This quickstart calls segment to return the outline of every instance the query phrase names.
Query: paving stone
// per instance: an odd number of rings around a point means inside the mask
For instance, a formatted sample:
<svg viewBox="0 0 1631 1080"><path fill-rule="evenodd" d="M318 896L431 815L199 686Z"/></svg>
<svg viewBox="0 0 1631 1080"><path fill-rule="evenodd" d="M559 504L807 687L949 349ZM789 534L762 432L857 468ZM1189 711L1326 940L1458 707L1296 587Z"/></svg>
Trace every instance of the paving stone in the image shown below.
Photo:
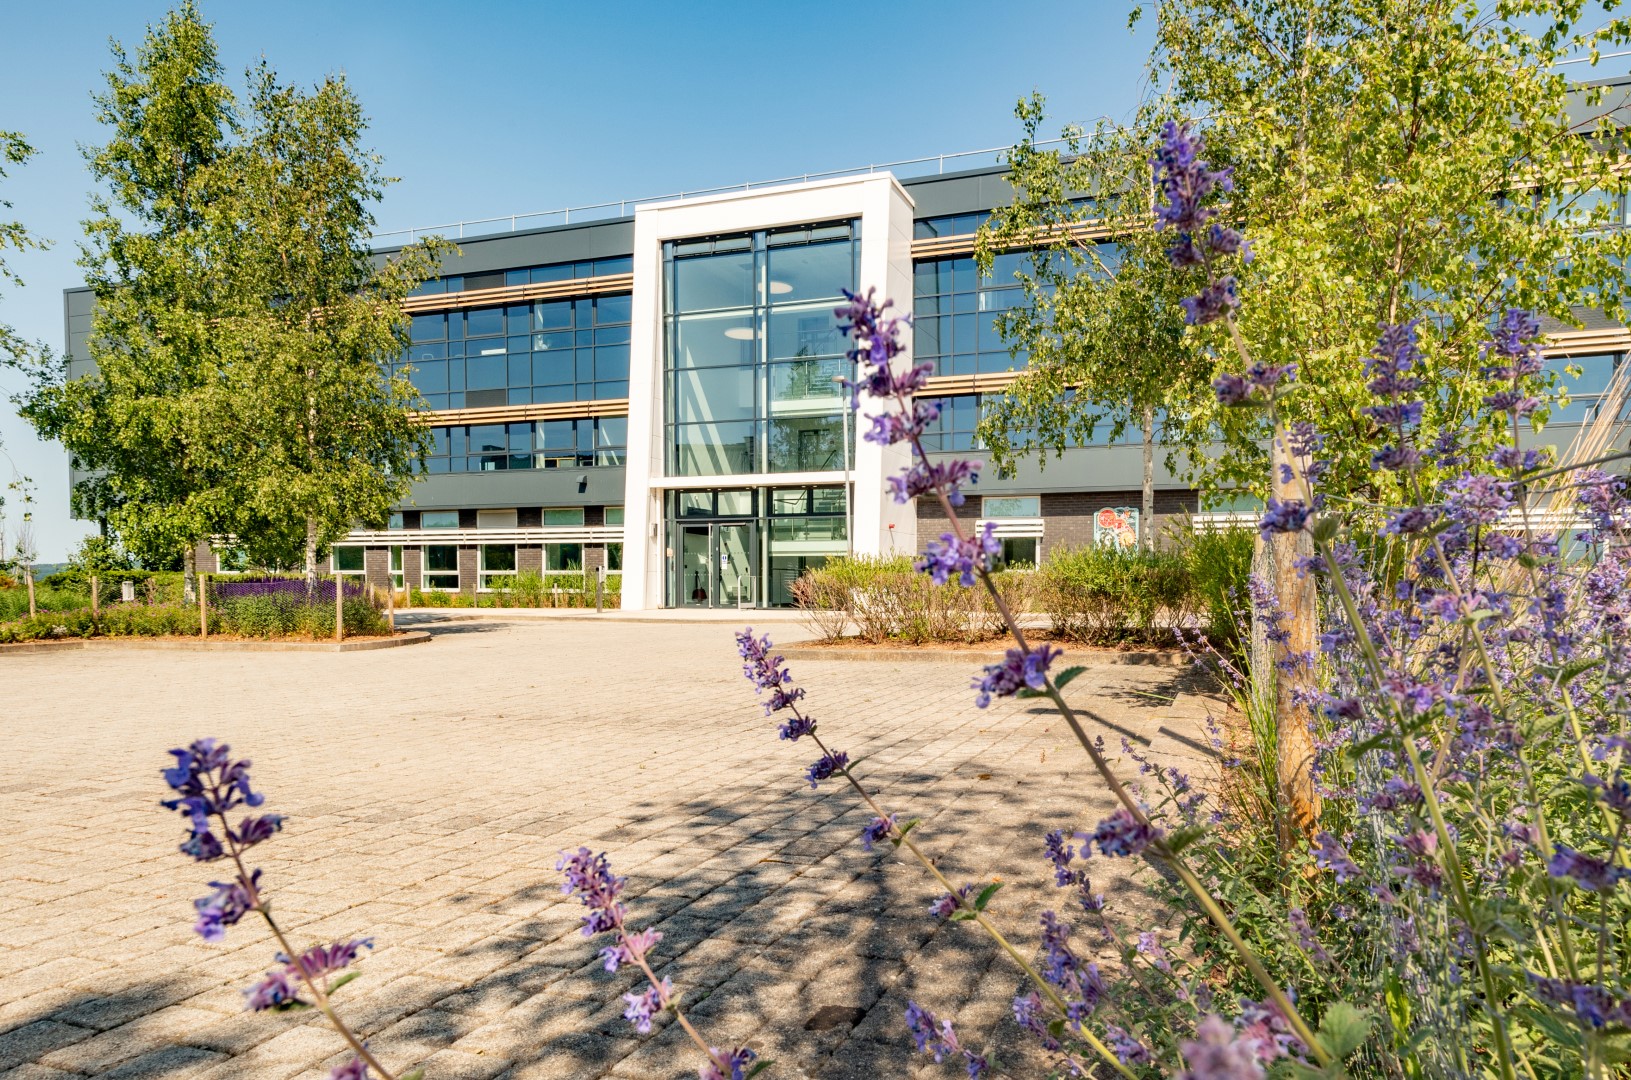
<svg viewBox="0 0 1631 1080"><path fill-rule="evenodd" d="M664 931L653 962L677 987L706 1039L752 1046L777 1059L777 1079L932 1076L905 1036L901 1012L911 993L1025 1061L1025 1045L1005 1012L1017 975L976 929L933 922L925 911L939 887L901 851L861 852L857 836L871 814L840 784L812 791L801 775L807 760L780 741L744 681L727 625L529 623L439 634L427 647L356 654L71 652L0 657L8 690L36 707L8 720L0 775L0 1080L67 1080L95 1074L126 1080L320 1080L347 1052L320 1015L247 1015L241 991L269 967L278 946L264 925L245 919L220 943L202 944L191 931L191 905L213 873L175 854L181 821L155 808L166 749L211 734L255 760L256 786L288 820L281 835L256 850L273 907L295 947L362 935L377 942L335 1004L389 1058L426 1064L430 1080L695 1077L697 1052L672 1022L640 1038L621 1017L621 995L644 985L635 971L604 972L597 941L580 935L583 907L559 892L558 851L589 844L628 877L630 923ZM970 664L802 662L796 671L831 736L859 762L862 781L891 812L924 819L914 835L953 880L1009 880L992 911L1022 949L1036 948L1035 914L1049 893L1040 840L1051 828L1091 825L1110 808L1062 724L1031 704L1001 701L981 712L967 690ZM1112 747L1124 736L1182 764L1207 707L1187 673L1154 667L1093 669L1070 687ZM1121 867L1105 867L1094 883L1118 905L1150 903Z"/></svg>

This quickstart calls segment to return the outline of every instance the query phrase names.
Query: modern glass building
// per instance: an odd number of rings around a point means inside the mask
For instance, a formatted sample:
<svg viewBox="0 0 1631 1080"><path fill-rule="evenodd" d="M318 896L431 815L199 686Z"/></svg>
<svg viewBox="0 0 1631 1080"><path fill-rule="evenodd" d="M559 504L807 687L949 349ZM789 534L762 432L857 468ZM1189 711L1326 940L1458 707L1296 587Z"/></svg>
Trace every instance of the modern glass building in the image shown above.
<svg viewBox="0 0 1631 1080"><path fill-rule="evenodd" d="M385 528L356 529L333 550L333 569L425 590L492 590L525 570L571 585L604 568L627 608L786 606L798 574L835 554L913 552L942 530L934 505L898 506L888 497L884 478L909 464L903 450L866 443L837 381L849 371L833 311L842 288L875 289L915 316L913 360L935 363L928 393L941 402L941 418L927 440L931 452L980 457L976 428L984 403L1003 392L1026 357L1010 354L993 323L1021 295L1012 275L1024 254L999 255L991 276L980 276L973 260L973 235L990 210L1012 197L1000 166L904 179L881 172L640 204L617 218L458 239L461 253L409 301L413 341L400 361L425 399L434 448L425 475ZM1043 469L1031 462L1010 479L986 475L969 496L972 515L995 523L1010 562L1036 561L1056 547L1114 540L1136 526L1143 455L1134 435L1122 443L1074 447ZM1565 444L1631 345L1631 333L1597 319L1582 330L1555 329L1549 355L1582 371L1569 379L1573 401L1547 430ZM82 288L65 294L65 328L69 355L84 358L92 296ZM1158 466L1155 526L1197 507L1193 492Z"/></svg>

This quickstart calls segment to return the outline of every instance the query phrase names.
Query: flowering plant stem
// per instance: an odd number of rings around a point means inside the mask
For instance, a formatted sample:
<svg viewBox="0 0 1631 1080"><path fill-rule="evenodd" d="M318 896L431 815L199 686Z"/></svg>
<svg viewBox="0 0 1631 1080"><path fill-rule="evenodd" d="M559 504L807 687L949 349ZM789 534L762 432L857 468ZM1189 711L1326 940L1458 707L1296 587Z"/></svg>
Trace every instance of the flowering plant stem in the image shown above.
<svg viewBox="0 0 1631 1080"><path fill-rule="evenodd" d="M371 1053L365 1045L337 1015L320 981L310 974L299 951L293 947L271 914L270 907L260 896L251 875L242 861L240 846L228 824L225 813L220 812L219 817L228 852L237 870L239 883L251 900L251 908L259 914L272 932L284 954L312 995L316 1005L334 1028L347 1042L358 1057L384 1080L396 1080L395 1074L385 1068Z"/></svg>
<svg viewBox="0 0 1631 1080"><path fill-rule="evenodd" d="M1149 858L1170 868L1237 952L1242 962L1285 1018L1295 1034L1324 1067L1334 1064L1334 1059L1319 1042L1313 1030L1237 930L1225 912L1179 854L1158 838L1145 849ZM1073 708L1068 705L1052 678L1043 671L1044 693L1067 723L1106 786L1139 825L1152 828L1147 814L1114 772L1107 759L1085 732ZM1000 593L983 559L976 572L1022 655L1030 656L1032 649L1013 612ZM969 539L944 484L935 484L933 491L959 543ZM910 440L914 454L922 461L929 460L919 436L913 433ZM907 395L897 392L895 404L908 416L914 407Z"/></svg>

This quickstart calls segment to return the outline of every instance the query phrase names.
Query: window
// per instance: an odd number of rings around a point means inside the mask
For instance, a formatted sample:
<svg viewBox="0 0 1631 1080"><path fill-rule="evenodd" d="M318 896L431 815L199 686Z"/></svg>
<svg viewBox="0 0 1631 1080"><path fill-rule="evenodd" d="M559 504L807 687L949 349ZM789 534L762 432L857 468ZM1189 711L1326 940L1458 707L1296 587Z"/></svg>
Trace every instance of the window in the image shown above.
<svg viewBox="0 0 1631 1080"><path fill-rule="evenodd" d="M428 545L423 548L423 589L437 591L457 591L460 586L458 546L451 544L439 545Z"/></svg>
<svg viewBox="0 0 1631 1080"><path fill-rule="evenodd" d="M459 529L459 512L455 511L424 511L421 515L421 529Z"/></svg>
<svg viewBox="0 0 1631 1080"><path fill-rule="evenodd" d="M606 548L607 568L609 572L621 572L623 568L623 543L619 542L608 543Z"/></svg>
<svg viewBox="0 0 1631 1080"><path fill-rule="evenodd" d="M480 589L484 591L505 586L516 575L516 545L505 545L485 544L480 546Z"/></svg>
<svg viewBox="0 0 1631 1080"><path fill-rule="evenodd" d="M545 527L582 527L585 522L585 510L581 507L570 507L568 508L545 508L542 512L542 522Z"/></svg>
<svg viewBox="0 0 1631 1080"><path fill-rule="evenodd" d="M632 302L628 293L571 300L550 300L415 317L411 346L401 357L396 373L406 373L430 410L627 398Z"/></svg>
<svg viewBox="0 0 1631 1080"><path fill-rule="evenodd" d="M507 510L479 510L477 516L477 529L514 529L518 527L518 512L512 509Z"/></svg>
<svg viewBox="0 0 1631 1080"><path fill-rule="evenodd" d="M841 471L845 464L845 402L834 378L849 375L844 339L832 310L840 290L854 285L857 246L851 222L830 222L706 240L671 242L664 247L667 432L667 470L672 476L711 476L766 472Z"/></svg>
<svg viewBox="0 0 1631 1080"><path fill-rule="evenodd" d="M997 317L1005 310L1024 302L1024 290L1014 276L1030 257L1028 252L1010 252L996 256L991 276L981 277L972 255L924 260L914 263L914 360L934 364L936 375L994 373L1025 367L1026 355L1012 356L997 327Z"/></svg>
<svg viewBox="0 0 1631 1080"><path fill-rule="evenodd" d="M402 512L394 512L389 515L388 525L388 529L393 530L400 530L404 528L404 516Z"/></svg>
<svg viewBox="0 0 1631 1080"><path fill-rule="evenodd" d="M1035 518L1041 516L1040 496L987 496L983 498L982 518Z"/></svg>
<svg viewBox="0 0 1631 1080"><path fill-rule="evenodd" d="M1035 537L1000 537L1001 549L999 556L999 568L1006 568L1023 566L1032 567L1037 565L1039 540Z"/></svg>
<svg viewBox="0 0 1631 1080"><path fill-rule="evenodd" d="M624 507L620 506L613 507L609 506L604 509L604 524L609 527L620 527L624 525Z"/></svg>
<svg viewBox="0 0 1631 1080"><path fill-rule="evenodd" d="M627 434L627 417L610 417L538 421L431 428L432 448L425 463L428 473L456 473L549 468L580 468L623 465Z"/></svg>
<svg viewBox="0 0 1631 1080"><path fill-rule="evenodd" d="M403 566L403 547L399 545L392 545L389 550L389 570L392 588L399 591L405 589L405 578Z"/></svg>
<svg viewBox="0 0 1631 1080"><path fill-rule="evenodd" d="M580 573L583 568L583 552L581 543L550 543L544 545L545 571L550 572L563 572Z"/></svg>
<svg viewBox="0 0 1631 1080"><path fill-rule="evenodd" d="M331 550L331 566L334 574L362 574L365 569L365 548L358 546L337 546Z"/></svg>

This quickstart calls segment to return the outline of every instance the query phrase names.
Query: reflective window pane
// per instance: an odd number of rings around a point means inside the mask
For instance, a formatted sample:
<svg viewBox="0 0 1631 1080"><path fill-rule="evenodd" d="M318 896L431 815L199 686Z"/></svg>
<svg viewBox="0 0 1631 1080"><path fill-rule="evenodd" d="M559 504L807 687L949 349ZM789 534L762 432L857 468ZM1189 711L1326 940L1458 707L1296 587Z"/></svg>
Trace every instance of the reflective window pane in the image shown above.
<svg viewBox="0 0 1631 1080"><path fill-rule="evenodd" d="M852 246L848 239L834 242L807 244L773 248L768 252L769 302L774 304L779 302L839 297L842 289L851 287L853 279Z"/></svg>
<svg viewBox="0 0 1631 1080"><path fill-rule="evenodd" d="M750 251L736 253L691 257L674 260L674 309L679 312L703 311L751 305L754 301L753 256Z"/></svg>

